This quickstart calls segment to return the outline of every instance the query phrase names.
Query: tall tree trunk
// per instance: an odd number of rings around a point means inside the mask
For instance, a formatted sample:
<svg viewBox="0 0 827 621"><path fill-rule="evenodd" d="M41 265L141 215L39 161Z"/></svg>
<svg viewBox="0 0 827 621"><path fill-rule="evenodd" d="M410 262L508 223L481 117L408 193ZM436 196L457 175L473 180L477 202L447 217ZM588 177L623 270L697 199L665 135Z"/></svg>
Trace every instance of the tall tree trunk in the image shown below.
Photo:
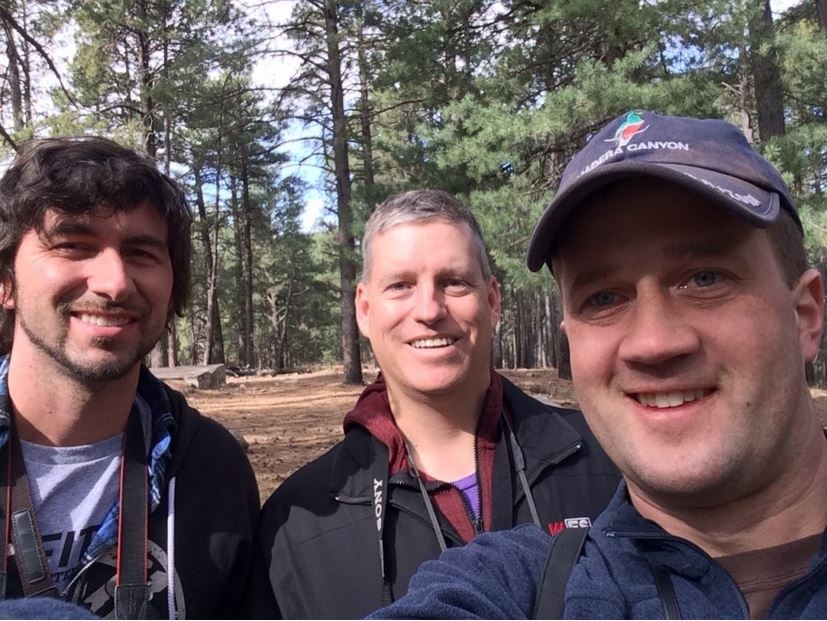
<svg viewBox="0 0 827 621"><path fill-rule="evenodd" d="M362 160L363 164L365 193L365 198L367 210L365 217L372 213L378 198L375 183L375 177L373 159L372 131L370 97L370 76L364 37L364 22L361 18L358 24L357 41L357 47L360 87L359 112L361 127Z"/></svg>
<svg viewBox="0 0 827 621"><path fill-rule="evenodd" d="M755 4L751 8L750 20L751 56L752 74L755 93L755 102L757 111L759 138L761 142L765 143L772 138L784 135L785 129L783 108L784 98L774 39L774 28L770 0L752 0Z"/></svg>
<svg viewBox="0 0 827 621"><path fill-rule="evenodd" d="M752 144L754 141L754 126L750 114L751 107L749 101L750 83L750 72L748 68L747 56L748 54L746 46L741 46L740 51L738 69L738 73L739 83L737 89L734 89L738 98L738 108L736 112L740 120L740 124L742 131L747 139Z"/></svg>
<svg viewBox="0 0 827 621"><path fill-rule="evenodd" d="M242 190L241 203L242 216L238 224L240 228L242 278L244 299L243 304L244 316L242 337L245 356L245 364L250 367L255 367L254 333L253 282L253 261L251 224L252 208L250 196L248 163L246 150L242 146L241 155L241 186Z"/></svg>
<svg viewBox="0 0 827 621"><path fill-rule="evenodd" d="M170 317L168 325L169 333L167 347L168 364L171 366L178 366L178 332L176 328L175 318L174 314ZM164 173L170 175L171 159L171 129L170 114L164 114L164 131L163 135L164 143L164 151L163 155L164 163Z"/></svg>
<svg viewBox="0 0 827 621"><path fill-rule="evenodd" d="M202 248L206 265L205 284L206 310L205 314L204 341L201 364L224 363L223 341L221 334L219 303L217 293L217 250L213 252L213 246L210 235L211 228L204 199L200 164L193 165L197 211L202 225L199 229ZM216 206L216 220L219 216L217 204Z"/></svg>
<svg viewBox="0 0 827 621"><path fill-rule="evenodd" d="M827 0L815 0L817 19L818 25L821 30L827 31Z"/></svg>
<svg viewBox="0 0 827 621"><path fill-rule="evenodd" d="M15 41L13 27L3 18L2 25L6 38L7 74L7 80L12 108L13 127L15 131L21 131L24 126L22 89L21 88L20 68L21 64Z"/></svg>
<svg viewBox="0 0 827 621"><path fill-rule="evenodd" d="M151 85L152 81L149 42L148 34L140 29L136 34L138 42L138 70L140 81L141 119L144 129L144 147L148 156L155 161L157 154L157 139L153 121L154 115L154 102L151 92ZM149 361L150 366L157 367L169 366L168 331L164 330L159 340L154 347L150 354ZM135 5L140 24L144 24L146 20L147 5L145 0L138 0Z"/></svg>
<svg viewBox="0 0 827 621"><path fill-rule="evenodd" d="M210 268L213 264L213 255L210 237L210 228L204 196L202 183L201 166L199 162L194 159L193 170L197 211L201 225L199 229L202 250L207 268L205 278L206 307L202 364L209 364L212 352L214 331L212 330L213 308L215 304L215 293L214 278Z"/></svg>
<svg viewBox="0 0 827 621"><path fill-rule="evenodd" d="M557 363L556 354L556 348L557 332L559 329L559 323L556 316L556 306L550 294L547 291L544 296L545 319L544 324L547 332L547 336L544 340L545 353L543 363L543 367L556 367Z"/></svg>
<svg viewBox="0 0 827 621"><path fill-rule="evenodd" d="M361 358L355 309L355 284L357 272L351 198L352 194L349 164L347 121L345 115L337 14L337 0L325 0L324 8L327 55L327 68L331 93L331 108L333 120L333 151L337 196L340 283L341 335L345 384L362 384Z"/></svg>
<svg viewBox="0 0 827 621"><path fill-rule="evenodd" d="M151 63L150 38L147 32L140 27L136 33L138 44L138 73L140 85L140 101L141 119L144 130L145 148L148 155L155 159L157 151L157 138L155 124L155 104L152 92L153 80ZM141 25L145 24L147 19L147 0L138 0L135 4L137 16Z"/></svg>
<svg viewBox="0 0 827 621"><path fill-rule="evenodd" d="M243 215L238 196L238 178L233 173L230 177L230 206L232 218L235 225L233 229L233 239L235 260L234 265L235 281L243 284L244 278L242 231L244 227L242 221ZM250 367L246 345L246 333L248 332L246 312L241 312L236 336L237 354L239 365L245 368ZM244 306L243 298L245 294L241 291L242 301L236 300L234 306Z"/></svg>
<svg viewBox="0 0 827 621"><path fill-rule="evenodd" d="M216 196L215 209L215 214L212 231L213 235L212 244L214 250L211 263L208 268L210 276L210 289L209 294L211 302L210 307L210 321L211 345L207 364L225 364L225 351L222 326L220 316L220 304L218 294L218 286L219 272L218 268L219 256L218 244L221 225L220 202Z"/></svg>
<svg viewBox="0 0 827 621"><path fill-rule="evenodd" d="M515 333L515 355L511 367L521 367L524 354L524 334L525 330L522 297L519 291L514 295L515 309L515 323L514 327Z"/></svg>
<svg viewBox="0 0 827 621"><path fill-rule="evenodd" d="M21 64L21 70L23 74L22 89L23 103L24 125L28 126L32 124L33 119L32 98L31 67L31 46L29 40L25 39L22 43ZM23 27L28 30L28 1L22 2L22 15Z"/></svg>

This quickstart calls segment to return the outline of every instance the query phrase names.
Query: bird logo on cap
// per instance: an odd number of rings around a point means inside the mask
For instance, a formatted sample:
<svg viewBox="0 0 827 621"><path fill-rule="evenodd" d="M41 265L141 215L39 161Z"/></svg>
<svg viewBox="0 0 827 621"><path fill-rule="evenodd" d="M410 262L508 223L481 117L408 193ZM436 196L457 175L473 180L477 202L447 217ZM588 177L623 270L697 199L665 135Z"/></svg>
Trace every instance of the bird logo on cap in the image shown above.
<svg viewBox="0 0 827 621"><path fill-rule="evenodd" d="M644 122L643 118L635 112L629 112L626 117L625 121L618 127L613 138L607 139L604 142L615 142L618 147L625 147L634 136L648 129Z"/></svg>

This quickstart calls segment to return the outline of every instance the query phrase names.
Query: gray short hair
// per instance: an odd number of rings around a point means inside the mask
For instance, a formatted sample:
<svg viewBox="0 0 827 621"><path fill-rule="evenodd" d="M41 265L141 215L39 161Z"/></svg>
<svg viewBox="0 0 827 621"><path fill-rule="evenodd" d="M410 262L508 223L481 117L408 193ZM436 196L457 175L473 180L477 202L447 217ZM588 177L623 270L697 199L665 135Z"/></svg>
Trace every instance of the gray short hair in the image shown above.
<svg viewBox="0 0 827 621"><path fill-rule="evenodd" d="M361 244L363 267L361 278L365 280L370 268L372 258L371 253L372 242L377 235L398 225L435 220L441 220L451 224L464 225L471 234L484 279L488 280L492 274L484 241L480 227L473 214L467 206L445 191L430 189L419 189L393 195L377 206L367 222Z"/></svg>

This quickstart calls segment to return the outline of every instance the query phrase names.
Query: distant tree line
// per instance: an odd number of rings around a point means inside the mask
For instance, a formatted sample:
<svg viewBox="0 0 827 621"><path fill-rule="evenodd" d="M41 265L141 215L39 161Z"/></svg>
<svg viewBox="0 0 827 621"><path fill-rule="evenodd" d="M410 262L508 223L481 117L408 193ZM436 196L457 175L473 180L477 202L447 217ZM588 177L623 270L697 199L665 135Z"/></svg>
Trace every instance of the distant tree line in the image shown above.
<svg viewBox="0 0 827 621"><path fill-rule="evenodd" d="M567 361L557 293L548 274L530 274L524 266L524 250L534 223L552 195L566 162L599 126L628 109L653 109L672 114L725 118L738 126L784 174L800 206L812 260L827 270L827 0L806 0L778 15L767 0L663 0L658 2L574 0L303 0L295 3L288 22L277 25L267 18L267 1L195 0L6 0L0 3L0 148L8 156L31 136L88 133L104 135L144 151L187 187L196 220L193 303L151 355L154 365L222 362L243 367L285 369L342 362L345 382L360 383L362 363L371 357L356 328L353 294L360 264L358 241L365 221L377 203L392 193L416 187L442 188L466 201L479 217L503 292L504 315L495 337L496 367L553 366L565 371ZM295 174L298 157L323 168L328 211L313 232L301 230L307 183ZM293 59L297 71L262 85L252 79L256 62L277 55ZM289 148L299 131L310 148Z"/></svg>

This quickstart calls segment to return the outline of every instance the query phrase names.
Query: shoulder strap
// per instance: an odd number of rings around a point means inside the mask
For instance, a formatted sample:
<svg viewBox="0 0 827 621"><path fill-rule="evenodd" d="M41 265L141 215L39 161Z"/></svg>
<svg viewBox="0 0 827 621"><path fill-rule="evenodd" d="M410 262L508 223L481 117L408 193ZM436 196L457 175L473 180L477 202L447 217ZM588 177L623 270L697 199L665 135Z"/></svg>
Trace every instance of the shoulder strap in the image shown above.
<svg viewBox="0 0 827 621"><path fill-rule="evenodd" d="M665 616L663 618L669 620L678 620L682 618L673 585L667 571L647 557L648 562L653 575L658 593L664 607Z"/></svg>
<svg viewBox="0 0 827 621"><path fill-rule="evenodd" d="M553 538L550 551L547 558L534 609L534 619L562 619L565 601L565 590L570 575L579 557L589 530L588 528L566 528Z"/></svg>
<svg viewBox="0 0 827 621"><path fill-rule="evenodd" d="M139 412L134 407L129 416L125 432L121 474L116 585L114 597L115 619L146 619L149 585L147 579L147 549L149 501L148 495L147 458Z"/></svg>
<svg viewBox="0 0 827 621"><path fill-rule="evenodd" d="M10 464L11 506L7 508L11 516L11 540L14 550L13 557L16 563L22 588L26 597L38 595L58 596L49 568L36 520L20 444L15 427L12 424L6 449L9 455Z"/></svg>

